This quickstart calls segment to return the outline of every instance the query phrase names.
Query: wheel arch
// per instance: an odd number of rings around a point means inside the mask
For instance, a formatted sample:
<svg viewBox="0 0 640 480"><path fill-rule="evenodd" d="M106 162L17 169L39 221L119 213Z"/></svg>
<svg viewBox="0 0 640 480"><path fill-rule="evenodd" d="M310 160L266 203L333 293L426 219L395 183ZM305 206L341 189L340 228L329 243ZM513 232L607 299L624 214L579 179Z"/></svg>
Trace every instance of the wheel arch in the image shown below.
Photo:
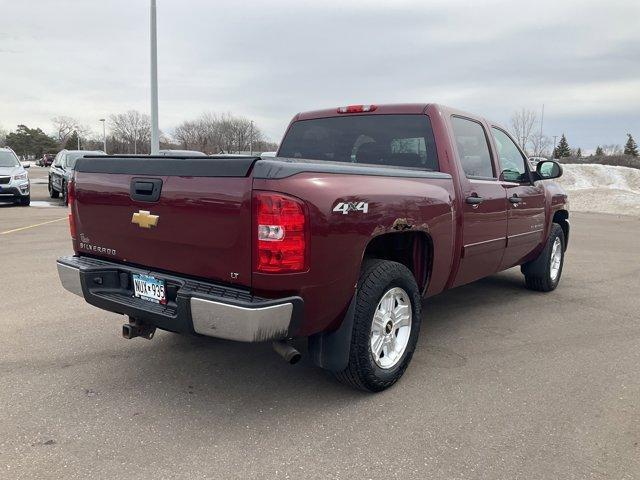
<svg viewBox="0 0 640 480"><path fill-rule="evenodd" d="M401 231L384 233L370 239L363 253L362 264L368 258L374 258L398 262L406 266L413 274L421 294L426 291L431 275L433 263L433 242L431 236L425 231Z"/></svg>
<svg viewBox="0 0 640 480"><path fill-rule="evenodd" d="M562 228L565 240L564 245L565 251L568 245L570 230L570 226L568 218L569 218L569 213L566 209L561 209L554 212L552 220L552 223L557 223Z"/></svg>

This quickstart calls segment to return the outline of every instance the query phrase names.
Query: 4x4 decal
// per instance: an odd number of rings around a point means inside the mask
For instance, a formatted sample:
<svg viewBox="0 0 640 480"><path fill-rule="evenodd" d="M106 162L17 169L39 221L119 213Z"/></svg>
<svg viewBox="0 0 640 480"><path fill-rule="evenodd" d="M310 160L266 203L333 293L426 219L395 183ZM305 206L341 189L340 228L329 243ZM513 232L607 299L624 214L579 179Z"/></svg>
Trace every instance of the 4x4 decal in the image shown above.
<svg viewBox="0 0 640 480"><path fill-rule="evenodd" d="M341 213L345 215L351 212L357 212L368 213L368 202L340 202L333 208L333 212Z"/></svg>

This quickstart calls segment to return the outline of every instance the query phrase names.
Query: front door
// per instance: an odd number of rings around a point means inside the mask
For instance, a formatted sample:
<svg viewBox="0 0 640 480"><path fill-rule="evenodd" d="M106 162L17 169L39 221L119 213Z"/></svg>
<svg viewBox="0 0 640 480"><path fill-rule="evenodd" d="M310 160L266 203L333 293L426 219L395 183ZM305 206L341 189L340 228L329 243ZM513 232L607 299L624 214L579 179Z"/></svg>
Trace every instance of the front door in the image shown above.
<svg viewBox="0 0 640 480"><path fill-rule="evenodd" d="M491 155L485 128L480 122L466 118L454 116L451 120L460 165L463 171L460 175L461 179L463 222L462 236L463 242L460 263L453 286L457 286L465 284L494 273L499 269L506 243L507 223L507 209L505 189L497 177Z"/></svg>
<svg viewBox="0 0 640 480"><path fill-rule="evenodd" d="M61 187L63 171L62 169L64 165L65 153L59 152L54 161L50 170L51 176L51 182L55 190L61 191Z"/></svg>
<svg viewBox="0 0 640 480"><path fill-rule="evenodd" d="M544 190L540 184L536 185L531 180L526 158L505 131L493 126L492 133L499 159L501 183L506 192L508 213L507 228L507 247L501 263L501 270L520 264L542 243L545 226L545 197Z"/></svg>

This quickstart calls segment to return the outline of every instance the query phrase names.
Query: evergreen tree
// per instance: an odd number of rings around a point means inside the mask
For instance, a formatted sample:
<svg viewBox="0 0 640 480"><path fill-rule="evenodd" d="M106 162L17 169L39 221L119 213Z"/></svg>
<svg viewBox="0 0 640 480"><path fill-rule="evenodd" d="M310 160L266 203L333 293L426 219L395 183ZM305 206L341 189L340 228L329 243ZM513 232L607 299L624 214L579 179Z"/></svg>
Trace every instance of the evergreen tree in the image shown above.
<svg viewBox="0 0 640 480"><path fill-rule="evenodd" d="M638 147L635 141L630 133L627 134L628 138L628 139L625 145L624 150L624 154L626 155L630 155L636 157L638 156Z"/></svg>
<svg viewBox="0 0 640 480"><path fill-rule="evenodd" d="M39 128L32 129L24 125L18 125L17 129L13 132L7 133L5 141L7 146L11 147L18 155L22 157L33 156L37 157L42 156L44 152L56 151L57 147L55 140L47 135Z"/></svg>
<svg viewBox="0 0 640 480"><path fill-rule="evenodd" d="M561 138L558 144L553 153L554 153L553 157L556 158L567 157L571 157L571 150L569 146L568 142L564 134L562 134Z"/></svg>
<svg viewBox="0 0 640 480"><path fill-rule="evenodd" d="M601 146L597 146L595 153L596 156L604 156L604 152Z"/></svg>
<svg viewBox="0 0 640 480"><path fill-rule="evenodd" d="M582 156L581 148L579 147L576 152L576 156L577 158L581 158Z"/></svg>
<svg viewBox="0 0 640 480"><path fill-rule="evenodd" d="M77 150L78 148L78 135L77 131L74 131L68 138L65 143L65 144L64 148L68 150Z"/></svg>

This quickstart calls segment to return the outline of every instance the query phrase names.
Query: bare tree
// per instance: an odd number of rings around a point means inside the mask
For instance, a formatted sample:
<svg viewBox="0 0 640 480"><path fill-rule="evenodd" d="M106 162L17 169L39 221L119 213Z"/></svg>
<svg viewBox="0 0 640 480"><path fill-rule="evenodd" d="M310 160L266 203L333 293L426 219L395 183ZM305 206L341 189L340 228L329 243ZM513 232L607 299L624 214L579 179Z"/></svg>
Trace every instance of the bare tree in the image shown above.
<svg viewBox="0 0 640 480"><path fill-rule="evenodd" d="M604 155L608 156L617 155L622 155L623 151L622 147L618 144L612 144L608 145L603 145L602 147Z"/></svg>
<svg viewBox="0 0 640 480"><path fill-rule="evenodd" d="M528 154L528 150L529 144L533 136L536 136L533 133L537 123L537 115L535 111L522 108L522 109L514 113L511 118L511 130L518 143L524 151Z"/></svg>
<svg viewBox="0 0 640 480"><path fill-rule="evenodd" d="M0 147L4 146L6 141L7 131L0 126Z"/></svg>
<svg viewBox="0 0 640 480"><path fill-rule="evenodd" d="M549 137L543 134L536 133L538 134L533 134L530 140L531 155L536 157L547 156L547 157L551 155L552 141Z"/></svg>
<svg viewBox="0 0 640 480"><path fill-rule="evenodd" d="M60 147L64 148L67 141L75 132L80 139L81 142L91 135L91 129L85 125L83 125L74 118L67 116L58 116L51 120L54 126L55 131L54 136L58 142Z"/></svg>
<svg viewBox="0 0 640 480"><path fill-rule="evenodd" d="M252 146L257 152L262 144L272 147L274 146L265 141L264 134L251 120L228 113L224 114L206 113L195 120L185 121L176 127L172 136L186 149L195 149L210 153L227 153L248 151Z"/></svg>
<svg viewBox="0 0 640 480"><path fill-rule="evenodd" d="M114 141L129 150L129 154L132 149L134 154L141 153L148 153L150 149L151 126L150 117L135 110L131 110L127 112L110 116L109 121L109 125L112 135Z"/></svg>

